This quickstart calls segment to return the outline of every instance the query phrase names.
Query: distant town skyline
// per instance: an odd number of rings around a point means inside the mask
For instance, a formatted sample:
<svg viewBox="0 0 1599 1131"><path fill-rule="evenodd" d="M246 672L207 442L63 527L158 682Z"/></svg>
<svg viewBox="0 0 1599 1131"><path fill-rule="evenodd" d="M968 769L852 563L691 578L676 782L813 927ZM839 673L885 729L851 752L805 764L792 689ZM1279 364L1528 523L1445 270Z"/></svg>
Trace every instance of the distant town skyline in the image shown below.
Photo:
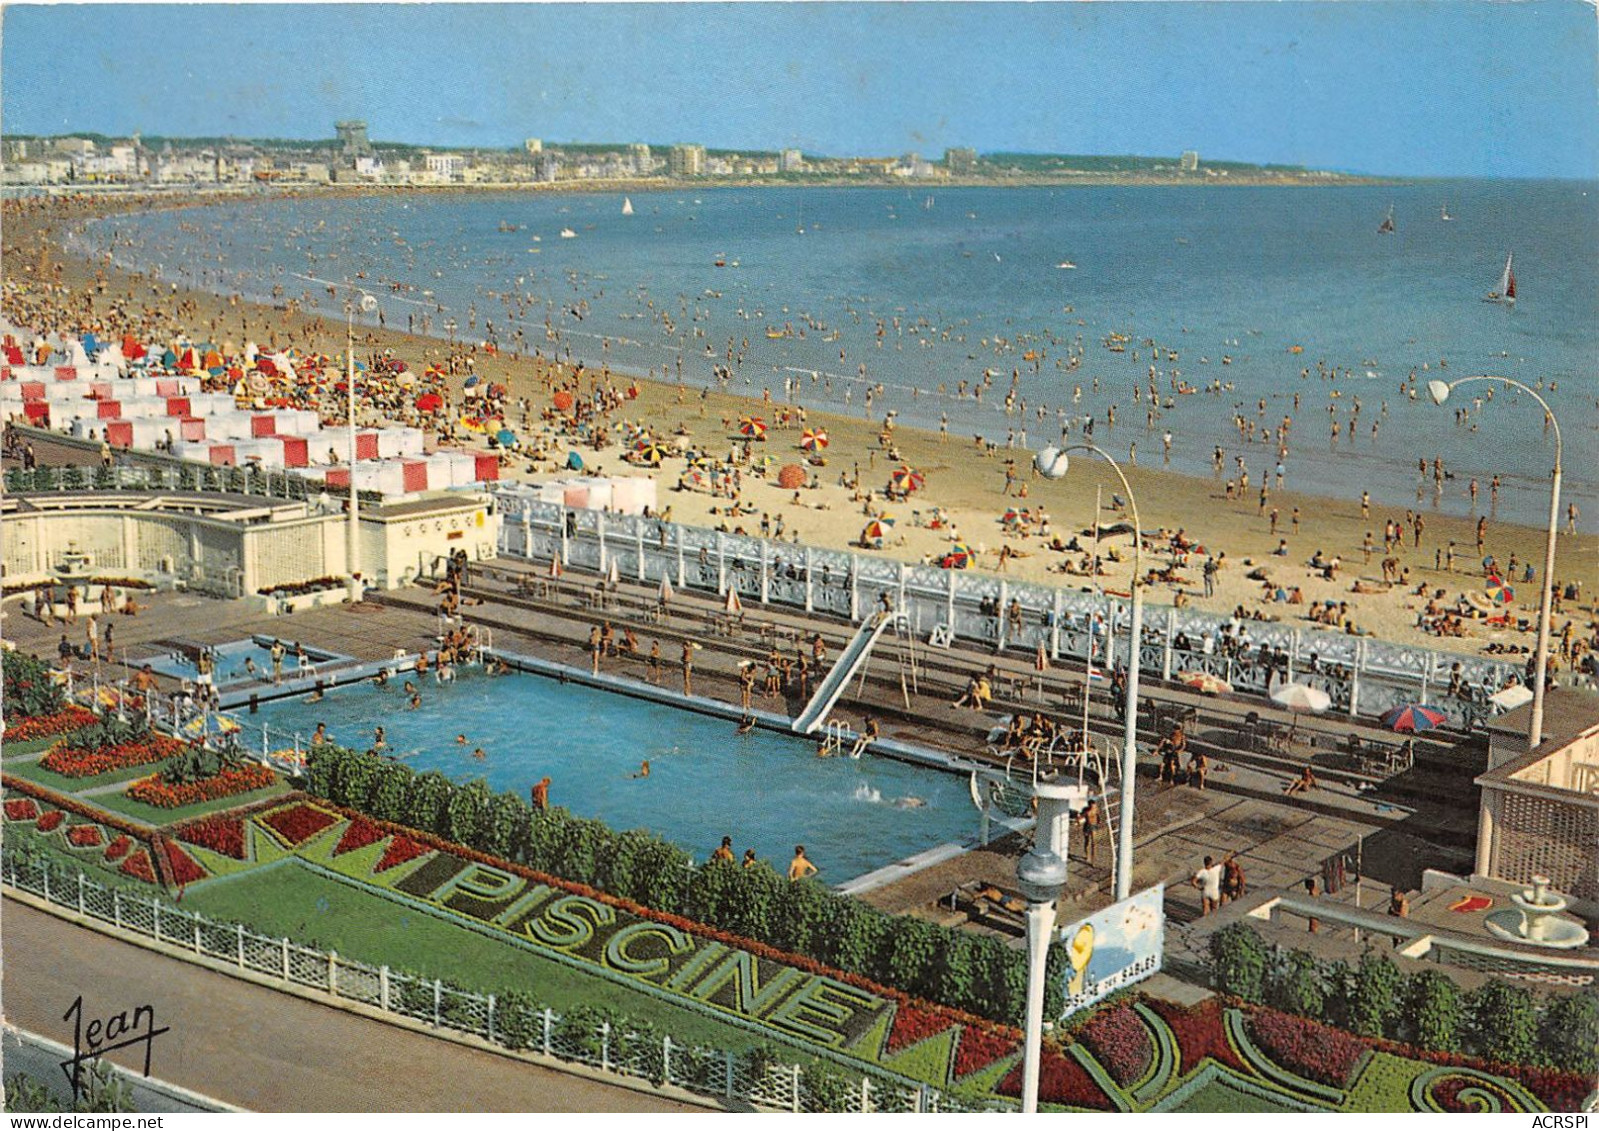
<svg viewBox="0 0 1599 1131"><path fill-rule="evenodd" d="M0 51L0 90L6 133L331 138L335 119L364 119L373 140L450 147L511 147L530 136L565 142L695 143L712 148L845 155L940 154L955 146L993 152L1171 155L1194 149L1207 158L1381 175L1599 178L1599 30L1591 6L1578 0L1393 2L1196 3L1158 3L828 4L6 5Z"/></svg>

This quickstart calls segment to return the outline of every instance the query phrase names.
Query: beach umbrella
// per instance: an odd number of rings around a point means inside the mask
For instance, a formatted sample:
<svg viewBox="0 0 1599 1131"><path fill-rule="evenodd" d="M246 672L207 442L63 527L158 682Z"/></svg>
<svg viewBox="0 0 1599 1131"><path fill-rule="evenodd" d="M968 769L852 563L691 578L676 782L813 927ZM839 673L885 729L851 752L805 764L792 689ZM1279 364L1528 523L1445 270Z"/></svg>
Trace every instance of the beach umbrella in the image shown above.
<svg viewBox="0 0 1599 1131"><path fill-rule="evenodd" d="M670 602L674 594L671 584L667 576L664 573L661 578L661 582L659 590L659 601L664 605Z"/></svg>
<svg viewBox="0 0 1599 1131"><path fill-rule="evenodd" d="M498 443L503 447L512 447L516 442L516 435L512 430L502 428L498 433L496 437Z"/></svg>
<svg viewBox="0 0 1599 1131"><path fill-rule="evenodd" d="M1220 677L1204 671L1187 671L1178 673L1176 678L1181 684L1209 695L1229 693L1233 690L1231 683Z"/></svg>
<svg viewBox="0 0 1599 1131"><path fill-rule="evenodd" d="M886 536L887 526L879 520L874 519L866 524L860 536L860 542L864 545L869 545L880 542Z"/></svg>
<svg viewBox="0 0 1599 1131"><path fill-rule="evenodd" d="M633 453L634 461L657 464L670 455L666 449L652 441L641 441Z"/></svg>
<svg viewBox="0 0 1599 1131"><path fill-rule="evenodd" d="M1496 574L1487 579L1485 590L1485 595L1492 604L1501 606L1511 604L1514 600L1514 592L1512 587Z"/></svg>
<svg viewBox="0 0 1599 1131"><path fill-rule="evenodd" d="M1393 708L1382 716L1381 721L1382 725L1396 732L1418 733L1424 731L1434 729L1447 721L1447 717L1435 708L1418 704L1408 704Z"/></svg>
<svg viewBox="0 0 1599 1131"><path fill-rule="evenodd" d="M967 569L975 562L975 553L967 543L955 541L940 561L941 568L952 569Z"/></svg>
<svg viewBox="0 0 1599 1131"><path fill-rule="evenodd" d="M476 387L479 384L480 378L475 374L466 378L463 385L464 388L469 389Z"/></svg>
<svg viewBox="0 0 1599 1131"><path fill-rule="evenodd" d="M725 606L725 610L728 615L737 615L743 612L742 604L737 591L735 587L730 586L727 591Z"/></svg>
<svg viewBox="0 0 1599 1131"><path fill-rule="evenodd" d="M614 554L610 559L607 577L608 581L614 585L619 584L620 576L620 572L618 562Z"/></svg>
<svg viewBox="0 0 1599 1131"><path fill-rule="evenodd" d="M802 450L813 451L824 449L830 444L829 436L825 429L813 429L807 428L803 432L800 446Z"/></svg>
<svg viewBox="0 0 1599 1131"><path fill-rule="evenodd" d="M574 402L572 394L565 390L559 390L553 395L552 400L553 407L559 412L567 412L572 409Z"/></svg>
<svg viewBox="0 0 1599 1131"><path fill-rule="evenodd" d="M1297 714L1304 713L1320 714L1330 708L1331 702L1330 696L1320 689L1302 683L1290 682L1279 686L1270 696L1273 702Z"/></svg>
<svg viewBox="0 0 1599 1131"><path fill-rule="evenodd" d="M443 405L443 399L438 393L428 392L417 398L416 407L420 412L430 413L439 411Z"/></svg>
<svg viewBox="0 0 1599 1131"><path fill-rule="evenodd" d="M740 418L739 429L740 434L753 439L764 439L768 427L762 418L751 416L744 416Z"/></svg>
<svg viewBox="0 0 1599 1131"><path fill-rule="evenodd" d="M790 464L783 467L778 474L778 485L785 490L797 489L803 487L809 478L802 466Z"/></svg>
<svg viewBox="0 0 1599 1131"><path fill-rule="evenodd" d="M554 556L551 561L549 571L549 577L553 579L557 579L561 577L562 572L561 563L559 556Z"/></svg>
<svg viewBox="0 0 1599 1131"><path fill-rule="evenodd" d="M925 485L925 477L922 473L907 466L902 466L891 473L890 482L897 489L907 493L920 489Z"/></svg>
<svg viewBox="0 0 1599 1131"><path fill-rule="evenodd" d="M568 453L566 462L568 469L578 471L583 470L584 464L582 457L578 452L574 451Z"/></svg>
<svg viewBox="0 0 1599 1131"><path fill-rule="evenodd" d="M1531 701L1534 697L1533 691L1526 685L1520 683L1507 685L1489 697L1489 702L1505 710L1509 710Z"/></svg>

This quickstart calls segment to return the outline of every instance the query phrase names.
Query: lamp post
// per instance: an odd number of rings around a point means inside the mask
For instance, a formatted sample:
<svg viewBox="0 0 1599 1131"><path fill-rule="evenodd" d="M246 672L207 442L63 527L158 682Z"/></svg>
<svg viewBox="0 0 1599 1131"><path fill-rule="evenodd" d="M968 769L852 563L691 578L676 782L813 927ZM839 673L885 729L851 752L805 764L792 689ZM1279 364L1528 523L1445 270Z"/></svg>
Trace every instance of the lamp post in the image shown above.
<svg viewBox="0 0 1599 1131"><path fill-rule="evenodd" d="M1056 901L1068 878L1067 835L1071 813L1085 807L1089 793L1088 786L1035 776L1030 791L1038 804L1033 847L1017 864L1018 885L1028 902L1026 939L1027 947L1027 989L1024 1037L1024 1073L1021 1096L1023 1113L1036 1113L1038 1100L1045 980L1048 953L1056 921Z"/></svg>
<svg viewBox="0 0 1599 1131"><path fill-rule="evenodd" d="M1534 398L1541 406L1554 430L1555 442L1555 461L1552 475L1549 517L1536 649L1531 720L1529 730L1529 749L1536 748L1542 741L1545 694L1546 670L1551 629L1553 576L1559 520L1559 507L1562 473L1562 440L1558 421L1547 402L1533 389L1519 381L1504 376L1480 375L1460 378L1450 382L1435 380L1428 382L1427 391L1433 403L1442 406L1456 386L1479 381L1496 382L1522 390Z"/></svg>
<svg viewBox="0 0 1599 1131"><path fill-rule="evenodd" d="M1117 461L1096 444L1076 444L1062 449L1061 462L1066 462L1065 452L1077 450L1094 452L1110 464L1126 492L1133 519L1134 531L1133 547L1131 640L1126 691L1117 861L1115 889L1117 901L1130 898L1132 882L1133 830L1137 749L1137 718L1142 620L1141 526L1134 494Z"/></svg>
<svg viewBox="0 0 1599 1131"><path fill-rule="evenodd" d="M360 599L362 587L361 580L359 510L359 499L356 477L357 453L356 404L356 388L353 346L353 318L357 305L363 313L371 313L378 305L376 298L365 291L358 291L359 298L347 299L345 305L347 320L347 375L350 487L348 514L347 572L349 576L349 597L352 602Z"/></svg>

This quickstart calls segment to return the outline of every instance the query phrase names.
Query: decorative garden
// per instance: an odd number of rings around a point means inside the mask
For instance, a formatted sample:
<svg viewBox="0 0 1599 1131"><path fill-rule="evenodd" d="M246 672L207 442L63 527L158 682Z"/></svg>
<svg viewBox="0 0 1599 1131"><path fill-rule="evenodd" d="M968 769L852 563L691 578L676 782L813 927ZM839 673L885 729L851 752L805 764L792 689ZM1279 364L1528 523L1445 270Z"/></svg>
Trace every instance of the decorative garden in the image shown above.
<svg viewBox="0 0 1599 1131"><path fill-rule="evenodd" d="M46 695L33 700L36 738L54 743L41 761L60 782L134 773L155 819L138 821L67 789L10 773L4 779L5 855L44 863L63 891L78 874L111 888L181 900L184 910L341 953L356 962L401 964L434 1003L493 993L502 1019L494 1039L513 1048L548 1047L550 1006L606 1033L654 1035L681 1049L741 1038L743 1049L802 1066L810 1100L826 1109L833 1091L845 1104L851 1073L925 1086L972 1106L1004 1105L1020 1093L1021 1011L1026 972L1019 952L998 939L890 915L810 881L790 883L763 865L697 864L678 848L643 830L615 831L560 809L538 810L479 781L460 786L439 775L333 746L310 753L304 792L251 797L261 767L65 714L68 706ZM1536 995L1523 987L1492 980L1466 993L1439 970L1404 973L1382 954L1368 953L1357 965L1274 951L1244 926L1218 931L1211 945L1217 997L1191 1008L1124 993L1046 1036L1041 1102L1060 1108L1103 1111L1575 1111L1593 1088L1599 1000L1593 993ZM325 905L405 928L340 934L342 916L322 914ZM1064 957L1052 955L1052 1001L1058 1005ZM511 975L512 960L536 963L540 978ZM60 718L58 736L38 735L44 719Z"/></svg>

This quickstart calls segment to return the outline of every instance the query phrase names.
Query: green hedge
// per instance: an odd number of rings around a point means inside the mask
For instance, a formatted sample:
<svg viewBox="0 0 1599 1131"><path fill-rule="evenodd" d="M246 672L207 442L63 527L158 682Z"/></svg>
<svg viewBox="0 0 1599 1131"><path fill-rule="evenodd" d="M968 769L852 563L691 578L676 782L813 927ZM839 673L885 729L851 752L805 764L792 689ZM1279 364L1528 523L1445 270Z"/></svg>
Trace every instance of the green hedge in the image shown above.
<svg viewBox="0 0 1599 1131"><path fill-rule="evenodd" d="M492 793L481 779L461 786L434 771L419 774L403 764L330 744L310 750L305 774L308 790L334 803L437 835L467 847L797 954L921 997L1003 1023L1020 1024L1025 1011L1025 954L996 938L943 927L911 916L893 916L813 881L789 882L764 864L748 869L730 863L699 865L682 849L645 830L616 832L600 821L574 816L560 807L537 812L516 793ZM1064 952L1058 945L1051 954L1045 1010L1060 1010Z"/></svg>
<svg viewBox="0 0 1599 1131"><path fill-rule="evenodd" d="M1357 966L1325 961L1305 951L1271 948L1249 924L1233 923L1212 934L1209 944L1213 985L1224 993L1346 1028L1361 1035L1402 1041L1432 1052L1463 1052L1497 1063L1545 1066L1588 1076L1599 1070L1599 995L1591 991L1537 996L1525 987L1493 978L1469 994L1441 970L1427 969L1406 976L1387 956L1367 951Z"/></svg>

